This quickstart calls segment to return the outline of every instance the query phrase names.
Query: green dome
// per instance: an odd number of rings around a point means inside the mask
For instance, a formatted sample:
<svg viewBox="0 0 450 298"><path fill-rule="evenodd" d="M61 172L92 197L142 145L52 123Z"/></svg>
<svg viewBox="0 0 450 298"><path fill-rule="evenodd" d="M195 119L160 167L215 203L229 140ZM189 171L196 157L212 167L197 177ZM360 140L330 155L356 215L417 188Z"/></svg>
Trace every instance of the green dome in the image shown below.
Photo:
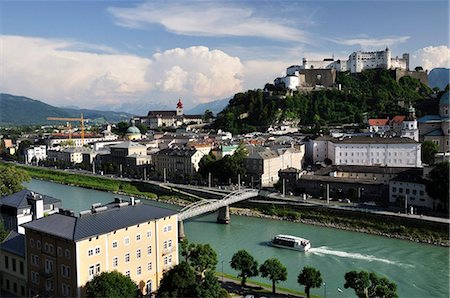
<svg viewBox="0 0 450 298"><path fill-rule="evenodd" d="M135 120L132 119L130 122L131 126L127 128L126 134L139 134L141 133L139 129L135 126Z"/></svg>
<svg viewBox="0 0 450 298"><path fill-rule="evenodd" d="M439 105L441 106L446 105L448 106L449 104L449 93L448 91L442 95L440 99Z"/></svg>
<svg viewBox="0 0 450 298"><path fill-rule="evenodd" d="M127 129L126 134L139 134L141 133L139 129L135 126L131 126Z"/></svg>

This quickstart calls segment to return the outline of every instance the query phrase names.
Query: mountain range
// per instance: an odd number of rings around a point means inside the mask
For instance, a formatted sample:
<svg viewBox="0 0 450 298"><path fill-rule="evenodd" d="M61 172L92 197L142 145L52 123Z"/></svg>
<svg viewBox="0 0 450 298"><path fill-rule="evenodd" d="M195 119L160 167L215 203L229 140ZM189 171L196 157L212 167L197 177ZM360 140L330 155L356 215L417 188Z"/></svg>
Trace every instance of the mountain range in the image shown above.
<svg viewBox="0 0 450 298"><path fill-rule="evenodd" d="M0 93L0 124L19 125L44 124L52 123L46 118L49 117L79 118L81 113L83 113L83 117L93 122L101 123L108 122L128 121L132 115L128 113L120 112L94 110L86 109L64 108L49 105L41 101L22 96L17 96L9 94Z"/></svg>

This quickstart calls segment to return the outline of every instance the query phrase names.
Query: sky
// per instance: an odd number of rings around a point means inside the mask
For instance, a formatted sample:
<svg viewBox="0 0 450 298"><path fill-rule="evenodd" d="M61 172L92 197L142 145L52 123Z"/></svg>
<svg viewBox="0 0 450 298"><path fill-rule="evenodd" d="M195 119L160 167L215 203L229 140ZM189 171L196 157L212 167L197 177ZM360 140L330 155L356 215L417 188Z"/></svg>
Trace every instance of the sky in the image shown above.
<svg viewBox="0 0 450 298"><path fill-rule="evenodd" d="M429 70L436 67L450 67L449 30L449 5L447 0L407 1L350 0L278 1L273 0L223 1L20 1L0 0L0 92L26 96L57 106L70 106L134 112L145 115L150 107L165 106L174 108L180 97L188 110L198 104L229 97L249 89L263 88L265 84L284 74L288 66L301 63L302 58L319 59L332 57L346 59L352 52L360 50L382 50L389 46L394 56L411 53L411 67L420 66Z"/></svg>

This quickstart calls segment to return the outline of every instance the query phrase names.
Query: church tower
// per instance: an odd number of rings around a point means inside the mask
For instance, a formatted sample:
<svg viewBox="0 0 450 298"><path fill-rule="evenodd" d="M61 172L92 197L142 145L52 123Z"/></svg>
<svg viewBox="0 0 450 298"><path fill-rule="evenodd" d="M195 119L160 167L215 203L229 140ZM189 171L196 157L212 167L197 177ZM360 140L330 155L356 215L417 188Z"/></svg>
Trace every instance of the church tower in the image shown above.
<svg viewBox="0 0 450 298"><path fill-rule="evenodd" d="M180 98L177 104L176 112L176 116L182 116L183 114L183 105L181 101L181 100Z"/></svg>
<svg viewBox="0 0 450 298"><path fill-rule="evenodd" d="M414 141L419 141L419 136L418 123L415 114L415 110L410 103L410 105L406 119L403 122L403 127L401 132L401 136L403 137L407 137L416 140Z"/></svg>

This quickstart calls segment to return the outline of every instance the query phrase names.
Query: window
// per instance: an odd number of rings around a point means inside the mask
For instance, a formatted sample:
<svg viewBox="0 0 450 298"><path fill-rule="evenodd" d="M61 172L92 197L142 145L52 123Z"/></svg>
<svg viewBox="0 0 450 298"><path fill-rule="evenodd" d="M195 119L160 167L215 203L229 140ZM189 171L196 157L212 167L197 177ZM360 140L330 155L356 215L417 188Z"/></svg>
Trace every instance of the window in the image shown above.
<svg viewBox="0 0 450 298"><path fill-rule="evenodd" d="M170 265L172 262L172 255L167 255L169 256L165 256L164 259L164 265Z"/></svg>
<svg viewBox="0 0 450 298"><path fill-rule="evenodd" d="M136 255L137 259L141 258L141 249L139 249L136 251Z"/></svg>
<svg viewBox="0 0 450 298"><path fill-rule="evenodd" d="M141 240L141 236L142 235L138 234L136 236L136 241L137 241Z"/></svg>
<svg viewBox="0 0 450 298"><path fill-rule="evenodd" d="M53 261L48 259L45 259L45 272L48 273L52 273L53 271Z"/></svg>
<svg viewBox="0 0 450 298"><path fill-rule="evenodd" d="M96 264L95 269L95 274L96 274L100 273L101 269L100 264L101 263Z"/></svg>
<svg viewBox="0 0 450 298"><path fill-rule="evenodd" d="M94 252L93 249L89 249L88 252L88 256L92 256Z"/></svg>
<svg viewBox="0 0 450 298"><path fill-rule="evenodd" d="M125 237L124 240L125 245L129 245L130 241L129 237Z"/></svg>
<svg viewBox="0 0 450 298"><path fill-rule="evenodd" d="M9 267L9 257L5 255L5 268L8 269Z"/></svg>
<svg viewBox="0 0 450 298"><path fill-rule="evenodd" d="M170 225L166 226L164 226L163 230L164 232L168 232L172 230L172 226Z"/></svg>
<svg viewBox="0 0 450 298"><path fill-rule="evenodd" d="M399 193L403 193L403 188L399 188Z"/></svg>
<svg viewBox="0 0 450 298"><path fill-rule="evenodd" d="M68 285L63 283L62 286L62 295L65 296L71 296L70 286Z"/></svg>
<svg viewBox="0 0 450 298"><path fill-rule="evenodd" d="M150 271L152 270L152 262L148 262L147 266L147 270Z"/></svg>
<svg viewBox="0 0 450 298"><path fill-rule="evenodd" d="M61 268L61 275L66 278L70 278L70 267L65 265L62 265Z"/></svg>
<svg viewBox="0 0 450 298"><path fill-rule="evenodd" d="M147 238L151 238L152 234L150 229L148 232L147 230Z"/></svg>
<svg viewBox="0 0 450 298"><path fill-rule="evenodd" d="M113 241L112 243L112 247L115 248L119 247L118 246L118 242L117 241Z"/></svg>
<svg viewBox="0 0 450 298"><path fill-rule="evenodd" d="M34 266L39 267L39 256L32 254L31 255L31 264Z"/></svg>
<svg viewBox="0 0 450 298"><path fill-rule="evenodd" d="M92 266L89 266L88 274L90 277L93 276L95 271L93 270L95 270L94 265L90 265Z"/></svg>
<svg viewBox="0 0 450 298"><path fill-rule="evenodd" d="M409 194L410 193L410 189L406 188L408 189L405 189L406 194Z"/></svg>
<svg viewBox="0 0 450 298"><path fill-rule="evenodd" d="M131 254L127 253L125 255L125 262L130 262L130 255Z"/></svg>
<svg viewBox="0 0 450 298"><path fill-rule="evenodd" d="M30 239L30 245L33 249L35 245L35 243L34 239Z"/></svg>
<svg viewBox="0 0 450 298"><path fill-rule="evenodd" d="M19 265L20 273L21 274L23 275L24 273L24 265L23 261L20 261Z"/></svg>
<svg viewBox="0 0 450 298"><path fill-rule="evenodd" d="M167 245L170 249L172 246L172 241L170 238L167 242Z"/></svg>
<svg viewBox="0 0 450 298"><path fill-rule="evenodd" d="M150 245L147 247L147 254L150 255L151 255L152 251L152 249Z"/></svg>
<svg viewBox="0 0 450 298"><path fill-rule="evenodd" d="M54 254L54 246L51 244L49 244L48 251L50 254Z"/></svg>
<svg viewBox="0 0 450 298"><path fill-rule="evenodd" d="M412 192L413 195L416 195L417 194L417 190L413 189Z"/></svg>
<svg viewBox="0 0 450 298"><path fill-rule="evenodd" d="M36 272L32 271L31 274L31 279L33 283L38 284L39 282L39 274Z"/></svg>
<svg viewBox="0 0 450 298"><path fill-rule="evenodd" d="M118 257L114 257L113 260L112 265L113 263L113 267L117 267L118 265Z"/></svg>
<svg viewBox="0 0 450 298"><path fill-rule="evenodd" d="M100 254L100 247L96 247L95 250L95 254Z"/></svg>
<svg viewBox="0 0 450 298"><path fill-rule="evenodd" d="M70 251L71 250L67 249L65 251L65 257L68 259L70 259L71 255Z"/></svg>
<svg viewBox="0 0 450 298"><path fill-rule="evenodd" d="M393 192L397 192L397 188L395 187L393 187L392 190Z"/></svg>
<svg viewBox="0 0 450 298"><path fill-rule="evenodd" d="M137 269L137 275L141 275L141 266L138 266Z"/></svg>
<svg viewBox="0 0 450 298"><path fill-rule="evenodd" d="M57 249L57 254L60 258L62 255L62 249L63 248L59 247Z"/></svg>
<svg viewBox="0 0 450 298"><path fill-rule="evenodd" d="M53 290L53 279L47 279L46 282L46 290L51 291Z"/></svg>
<svg viewBox="0 0 450 298"><path fill-rule="evenodd" d="M424 195L424 191L422 190L419 192L421 197L422 196Z"/></svg>
<svg viewBox="0 0 450 298"><path fill-rule="evenodd" d="M40 250L41 248L41 242L42 241L38 240L36 242L36 248Z"/></svg>
<svg viewBox="0 0 450 298"><path fill-rule="evenodd" d="M16 259L14 258L12 258L12 270L15 271L17 270L16 265Z"/></svg>

